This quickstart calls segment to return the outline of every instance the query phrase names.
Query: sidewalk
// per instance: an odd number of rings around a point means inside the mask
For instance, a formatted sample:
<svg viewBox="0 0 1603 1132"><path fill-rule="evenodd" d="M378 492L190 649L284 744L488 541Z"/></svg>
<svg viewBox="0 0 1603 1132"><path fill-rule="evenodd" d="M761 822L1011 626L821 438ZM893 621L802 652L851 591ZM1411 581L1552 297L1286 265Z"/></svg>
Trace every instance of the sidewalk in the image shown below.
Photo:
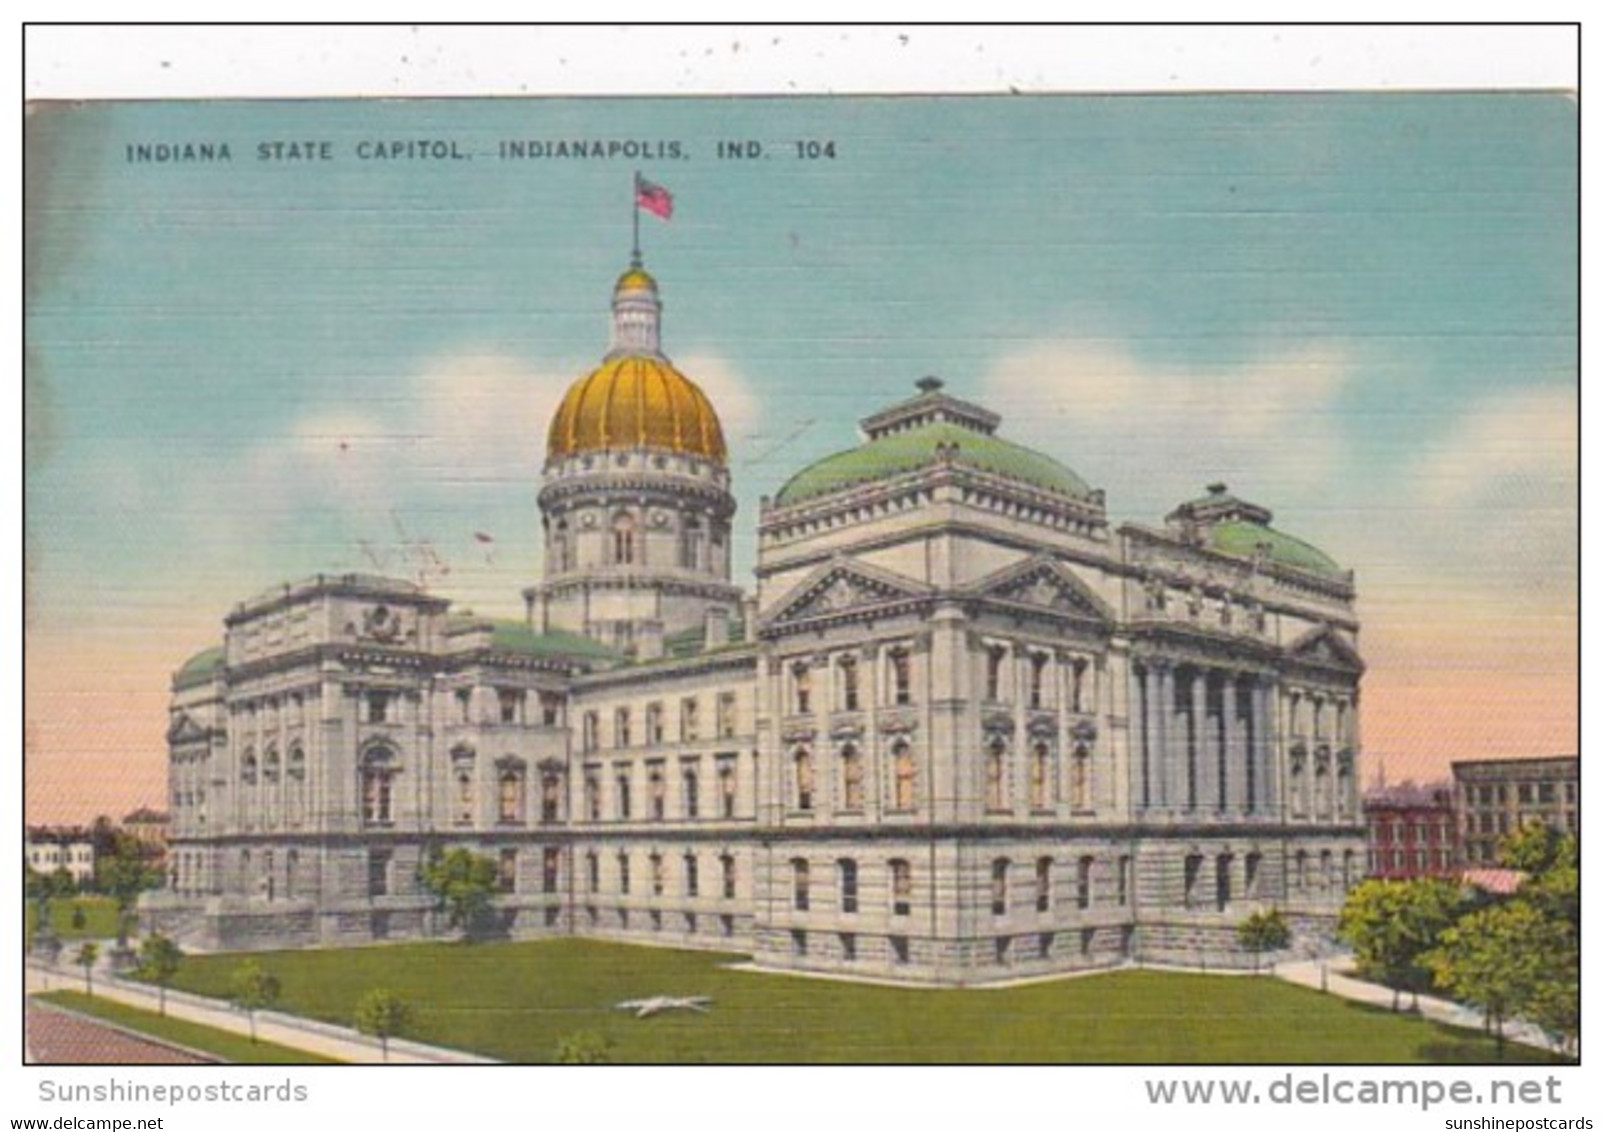
<svg viewBox="0 0 1603 1132"><path fill-rule="evenodd" d="M379 1063L384 1060L378 1040L347 1028L271 1011L256 1012L257 1039L349 1063ZM250 1033L249 1019L229 1004L182 992L168 990L166 1015L244 1036ZM154 1012L158 1010L158 990L112 974L108 967L98 964L93 976L94 996ZM388 1062L395 1064L495 1064L493 1059L402 1039L390 1039ZM29 960L26 968L25 991L29 996L47 991L84 989L82 969L72 965L51 966Z"/></svg>
<svg viewBox="0 0 1603 1132"><path fill-rule="evenodd" d="M1394 994L1389 988L1350 976L1351 960L1343 958L1325 961L1323 973L1321 961L1310 960L1276 963L1274 975L1288 982L1390 1010ZM1482 1015L1473 1009L1451 1001L1420 994L1417 999L1420 1016L1430 1020L1459 1027L1481 1029L1485 1023ZM1504 1024L1504 1036L1507 1041L1553 1052L1553 1046L1539 1029L1526 1023L1512 1020ZM1405 991L1400 999L1405 1010L1413 1003L1413 996Z"/></svg>

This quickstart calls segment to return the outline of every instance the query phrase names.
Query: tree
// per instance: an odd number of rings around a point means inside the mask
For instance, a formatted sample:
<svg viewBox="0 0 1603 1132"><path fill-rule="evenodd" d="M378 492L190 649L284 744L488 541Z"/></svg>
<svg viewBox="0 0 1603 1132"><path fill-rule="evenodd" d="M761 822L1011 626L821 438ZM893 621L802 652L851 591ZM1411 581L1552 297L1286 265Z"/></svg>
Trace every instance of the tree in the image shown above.
<svg viewBox="0 0 1603 1132"><path fill-rule="evenodd" d="M497 863L492 859L459 847L442 854L436 851L422 868L420 878L423 887L435 896L437 908L447 914L448 928L462 930L464 942L472 940L485 929L497 883Z"/></svg>
<svg viewBox="0 0 1603 1132"><path fill-rule="evenodd" d="M1261 953L1285 949L1289 945L1291 937L1290 930L1278 908L1255 912L1239 925L1237 931L1238 941L1242 947L1253 953L1254 961L1254 972L1258 970Z"/></svg>
<svg viewBox="0 0 1603 1132"><path fill-rule="evenodd" d="M88 940L80 945L74 955L74 962L83 968L85 981L86 994L93 997L92 978L92 969L99 957L99 944Z"/></svg>
<svg viewBox="0 0 1603 1132"><path fill-rule="evenodd" d="M1461 902L1457 887L1432 877L1406 881L1370 880L1350 891L1338 923L1338 934L1353 946L1360 975L1377 980L1393 990L1392 1010L1399 1010L1401 992L1406 989L1415 992L1429 984L1429 972L1421 965L1421 957L1437 945L1443 932L1452 924Z"/></svg>
<svg viewBox="0 0 1603 1132"><path fill-rule="evenodd" d="M614 1044L611 1038L593 1031L580 1031L560 1038L555 1049L554 1061L559 1064L609 1064L612 1059L611 1054Z"/></svg>
<svg viewBox="0 0 1603 1132"><path fill-rule="evenodd" d="M1528 823L1502 838L1498 846L1498 859L1503 866L1530 874L1545 873L1556 864L1562 851L1563 836L1549 824L1538 821Z"/></svg>
<svg viewBox="0 0 1603 1132"><path fill-rule="evenodd" d="M157 985L159 994L159 1014L165 1015L165 998L167 987L176 974L183 959L183 951L174 941L158 933L148 937L141 943L138 976Z"/></svg>
<svg viewBox="0 0 1603 1132"><path fill-rule="evenodd" d="M388 1040L394 1036L400 1036L411 1023L411 1009L408 1003L394 992L387 989L378 988L367 992L358 1002L355 1013L355 1024L358 1032L377 1037L380 1041L383 1060L388 1061Z"/></svg>
<svg viewBox="0 0 1603 1132"><path fill-rule="evenodd" d="M148 889L160 887L162 880L160 871L149 865L140 852L137 843L130 839L123 839L116 854L97 863L97 882L101 890L115 901L117 909L117 949L126 951L130 926L130 915L141 893Z"/></svg>
<svg viewBox="0 0 1603 1132"><path fill-rule="evenodd" d="M256 1012L270 1007L278 1001L281 991L279 980L254 960L246 960L237 967L231 979L231 1000L236 1007L246 1012L249 1020L250 1039L253 1043L257 1041L256 1024Z"/></svg>
<svg viewBox="0 0 1603 1132"><path fill-rule="evenodd" d="M1434 973L1437 984L1463 1002L1481 1010L1496 1033L1499 1057L1504 1049L1504 1021L1532 1009L1545 982L1547 921L1536 908L1522 901L1512 901L1473 912L1442 933L1440 946L1425 954L1422 961Z"/></svg>

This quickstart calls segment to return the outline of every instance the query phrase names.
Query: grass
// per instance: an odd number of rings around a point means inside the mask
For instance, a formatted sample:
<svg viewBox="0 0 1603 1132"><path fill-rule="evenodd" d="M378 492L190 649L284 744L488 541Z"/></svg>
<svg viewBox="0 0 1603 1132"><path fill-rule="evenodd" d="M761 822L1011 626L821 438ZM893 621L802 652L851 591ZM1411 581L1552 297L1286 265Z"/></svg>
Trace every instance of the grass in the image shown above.
<svg viewBox="0 0 1603 1132"><path fill-rule="evenodd" d="M65 940L114 938L117 933L117 915L115 901L108 897L93 895L57 899L51 903L51 920L59 939ZM30 947L38 924L37 909L33 902L25 902L25 942ZM73 923L75 909L83 912L83 927L75 927Z"/></svg>
<svg viewBox="0 0 1603 1132"><path fill-rule="evenodd" d="M415 944L339 950L262 953L251 956L282 981L280 1009L350 1026L357 1000L373 987L394 990L415 1008L409 1037L514 1062L550 1062L559 1039L583 1032L611 1039L613 1060L622 1062L787 1063L1144 1063L1183 1064L1496 1063L1495 1045L1489 1036L1350 1002L1272 979L1129 970L1002 990L943 990L885 987L730 970L740 956L562 939L500 944ZM175 987L224 998L239 955L186 958ZM669 1012L642 1020L613 1008L619 1001L658 995L712 997L710 1013ZM1509 1045L1508 1061L1550 1062L1540 1051Z"/></svg>
<svg viewBox="0 0 1603 1132"><path fill-rule="evenodd" d="M145 1034L213 1055L227 1062L239 1064L333 1064L332 1060L315 1054L267 1042L252 1043L247 1037L100 998L92 997L76 991L58 991L37 996L42 1000Z"/></svg>

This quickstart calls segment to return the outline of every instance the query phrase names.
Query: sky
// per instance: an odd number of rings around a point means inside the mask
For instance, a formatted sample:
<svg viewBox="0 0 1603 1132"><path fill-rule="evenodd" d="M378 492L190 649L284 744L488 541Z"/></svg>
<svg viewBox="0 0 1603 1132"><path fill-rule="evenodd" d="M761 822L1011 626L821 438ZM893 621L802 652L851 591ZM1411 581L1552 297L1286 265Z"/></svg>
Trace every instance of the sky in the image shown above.
<svg viewBox="0 0 1603 1132"><path fill-rule="evenodd" d="M27 818L71 821L163 802L169 674L220 635L232 605L283 580L348 569L410 574L421 543L438 554L430 585L482 613L519 614L519 591L541 575L536 495L549 413L606 349L609 289L630 255L630 182L636 168L675 194L673 220L641 219L645 260L663 287L665 350L713 399L725 424L738 502L736 572L749 585L758 501L808 462L853 444L857 419L906 395L926 373L1003 414L1003 434L1049 453L1107 492L1110 519L1151 523L1214 480L1275 511L1275 522L1355 571L1366 663L1361 719L1367 779L1438 778L1453 758L1569 754L1578 748L1577 112L1571 100L1551 94L1234 96L133 103L37 106L27 125L26 274ZM643 156L502 160L500 143L632 142ZM130 162L129 145L229 144L228 163ZM358 148L411 140L453 143L463 159L361 159ZM258 161L258 144L327 141L332 161ZM763 157L720 160L717 142L760 142Z"/></svg>

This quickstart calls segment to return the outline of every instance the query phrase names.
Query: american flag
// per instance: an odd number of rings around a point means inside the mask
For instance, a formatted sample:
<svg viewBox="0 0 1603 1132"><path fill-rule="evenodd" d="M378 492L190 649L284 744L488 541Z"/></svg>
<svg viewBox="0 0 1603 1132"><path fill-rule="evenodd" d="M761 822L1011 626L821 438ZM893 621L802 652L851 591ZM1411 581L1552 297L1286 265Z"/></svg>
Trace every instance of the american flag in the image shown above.
<svg viewBox="0 0 1603 1132"><path fill-rule="evenodd" d="M673 211L673 196L668 190L644 178L637 178L636 187L636 205L665 220L671 219Z"/></svg>

